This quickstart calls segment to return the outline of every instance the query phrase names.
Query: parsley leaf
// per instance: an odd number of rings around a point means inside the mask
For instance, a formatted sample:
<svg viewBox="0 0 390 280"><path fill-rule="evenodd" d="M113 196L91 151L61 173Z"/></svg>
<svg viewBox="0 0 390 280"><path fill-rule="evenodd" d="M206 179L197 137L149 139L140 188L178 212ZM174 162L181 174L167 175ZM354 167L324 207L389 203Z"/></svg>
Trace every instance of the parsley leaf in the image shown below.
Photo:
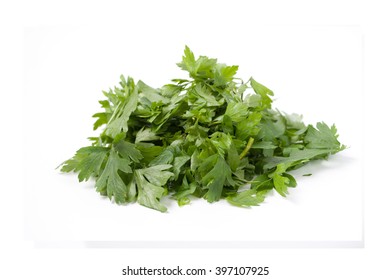
<svg viewBox="0 0 390 280"><path fill-rule="evenodd" d="M251 189L240 192L238 192L233 195L229 196L226 198L228 202L235 206L244 207L257 206L265 200L266 194L268 193L267 189L266 191L257 191L254 189Z"/></svg>
<svg viewBox="0 0 390 280"><path fill-rule="evenodd" d="M114 197L115 202L120 203L126 202L126 198L127 188L125 184L120 176L118 172L121 171L129 173L133 171L130 166L128 160L121 158L113 148L110 152L106 165L102 173L96 182L96 189L101 193L107 195L110 199Z"/></svg>
<svg viewBox="0 0 390 280"><path fill-rule="evenodd" d="M166 191L162 186L164 186L169 178L174 175L172 173L166 170L171 168L171 165L157 165L152 167L141 169L135 170L135 180L137 185L138 193L138 198L137 200L141 205L164 212L168 209L159 201L162 197Z"/></svg>
<svg viewBox="0 0 390 280"><path fill-rule="evenodd" d="M123 96L127 97L123 101L118 104L109 121L108 120L105 132L108 137L115 138L120 132L127 132L128 128L127 122L131 114L136 108L138 100L138 95L137 88L135 87L133 79L129 78L120 92Z"/></svg>
<svg viewBox="0 0 390 280"><path fill-rule="evenodd" d="M91 146L89 147L84 147L78 150L74 157L64 162L61 171L66 172L74 171L79 173L78 177L80 182L85 180L86 181L91 177L97 177L101 172L102 165L107 155L108 149L103 147L97 147Z"/></svg>
<svg viewBox="0 0 390 280"><path fill-rule="evenodd" d="M223 187L226 183L228 184L232 182L230 166L226 162L221 156L217 156L215 161L212 162L214 166L202 179L202 183L205 189L209 189L208 190L205 196L208 202L212 202L217 201L221 198Z"/></svg>
<svg viewBox="0 0 390 280"><path fill-rule="evenodd" d="M338 136L336 127L333 125L330 127L322 122L317 122L316 129L310 124L307 129L307 133L304 140L307 144L306 147L313 149L313 148L318 149L329 149L332 151L336 152L346 147L342 145L340 148L340 143L337 139Z"/></svg>

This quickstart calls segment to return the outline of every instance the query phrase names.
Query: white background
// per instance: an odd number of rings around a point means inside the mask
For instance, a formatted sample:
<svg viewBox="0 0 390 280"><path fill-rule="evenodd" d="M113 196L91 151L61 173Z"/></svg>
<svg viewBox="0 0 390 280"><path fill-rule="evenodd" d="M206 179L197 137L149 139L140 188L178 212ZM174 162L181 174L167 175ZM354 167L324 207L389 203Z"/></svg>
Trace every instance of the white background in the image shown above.
<svg viewBox="0 0 390 280"><path fill-rule="evenodd" d="M60 241L143 241L144 246L149 246L146 241L183 242L181 246L199 245L199 241L228 246L235 242L248 246L282 246L288 244L311 246L362 246L363 237L362 182L362 161L362 35L359 28L341 26L325 27L237 25L233 30L226 29L204 34L208 24L189 24L179 29L179 35L171 35L171 21L163 22L157 27L150 25L137 25L137 19L130 19L127 26L88 26L76 28L40 27L27 29L25 33L25 74L27 93L27 111L30 119L36 125L25 128L25 135L37 134L30 142L36 149L26 151L25 161L30 168L26 172L26 217L28 237L42 245L62 246ZM224 202L209 204L202 200L196 200L189 206L181 208L172 200L163 200L169 207L169 214L163 214L137 205L117 206L102 198L93 189L94 182L79 184L76 176L61 175L55 167L64 160L72 156L77 149L88 144L85 139L98 133L92 131L92 114L101 110L97 101L103 97L100 90L116 85L120 74L129 75L157 87L169 82L171 78L187 78L186 72L179 71L176 62L180 61L185 43L192 47L193 52L220 58L221 62L240 65L239 77L248 80L251 75L275 91L275 106L283 111L300 113L310 122L324 121L337 124L343 142L351 148L325 162L316 162L296 172L299 185L286 200L277 194L268 198L264 204L251 210L233 207ZM232 33L240 35L227 42ZM312 177L301 177L306 173L314 173Z"/></svg>
<svg viewBox="0 0 390 280"><path fill-rule="evenodd" d="M4 279L38 278L43 279L90 279L119 279L121 269L127 265L156 267L165 266L203 267L210 268L220 265L269 265L273 274L268 279L316 279L367 278L386 279L389 275L386 256L389 249L388 202L389 190L386 178L387 171L385 163L388 153L386 149L387 129L385 124L387 108L387 103L384 98L388 93L388 66L390 62L387 51L390 47L388 24L385 6L379 1L300 1L290 2L278 1L265 5L258 1L222 2L216 1L212 3L162 1L158 3L151 1L124 3L113 1L109 4L78 2L31 1L19 3L15 1L13 5L1 2L1 32L2 36L1 55L2 66L1 70L3 105L1 112L3 128L1 142L3 148L2 173L3 197L0 205L3 225L1 235L1 254L6 257L1 273ZM172 36L179 35L174 31L185 26L210 23L209 31L229 30L232 26L273 25L308 26L341 25L345 26L358 25L364 36L364 122L365 132L364 177L364 248L356 249L159 249L51 249L47 250L37 249L26 233L24 222L24 189L29 187L29 179L22 184L22 154L35 154L35 138L41 133L49 134L48 130L34 131L38 112L29 115L21 113L35 96L28 96L28 87L22 94L22 65L23 27L55 25L68 30L70 24L78 30L80 24L86 26L106 23L124 25L132 18L139 24L160 26L162 18L172 22ZM291 84L284 91L282 83L272 81L274 74L259 73L260 80L279 92L291 92ZM111 79L98 84L92 83L86 88L94 96L93 85L98 91L116 82L116 74ZM241 60L230 62L230 55L222 55L223 49L207 55L214 55L228 63L236 63L245 68ZM297 191L305 198L313 191L315 196L317 191L304 186L302 180ZM77 185L68 191L84 190L86 197L91 197L92 190ZM297 108L295 103L293 109L306 116L318 118L304 108ZM207 49L192 42L187 42L198 54ZM148 81L146 73L132 74ZM278 106L282 108L282 96L278 95ZM341 133L346 128L336 120ZM27 171L33 168L34 162L30 165L25 167ZM169 78L171 72L163 63ZM30 135L20 133L27 128ZM74 112L80 106L75 102ZM63 197L53 197L59 202ZM322 167L316 174L324 172ZM79 192L76 199L82 199ZM79 143L71 143L77 148ZM87 131L82 127L80 133ZM320 120L324 116L319 112ZM354 106L352 100L349 107ZM343 142L351 141L343 138Z"/></svg>

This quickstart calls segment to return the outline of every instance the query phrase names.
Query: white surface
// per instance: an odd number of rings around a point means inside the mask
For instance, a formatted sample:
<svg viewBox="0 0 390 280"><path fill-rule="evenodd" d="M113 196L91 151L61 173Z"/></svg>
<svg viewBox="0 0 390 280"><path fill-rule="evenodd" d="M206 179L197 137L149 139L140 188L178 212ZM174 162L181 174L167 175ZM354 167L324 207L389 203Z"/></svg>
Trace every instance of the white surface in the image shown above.
<svg viewBox="0 0 390 280"><path fill-rule="evenodd" d="M128 266L176 266L210 268L223 265L252 266L269 265L273 274L266 278L273 279L327 280L332 279L389 279L388 254L390 247L390 227L388 221L390 189L386 180L388 170L386 162L389 152L386 148L387 131L388 93L390 89L388 81L390 60L390 39L389 35L390 20L386 1L368 1L338 0L316 1L301 0L295 1L262 1L254 0L232 1L203 1L186 1L186 5L181 0L157 1L58 1L37 0L33 1L2 1L0 5L0 28L2 36L0 72L2 84L2 96L8 106L4 106L0 113L3 118L1 142L4 148L2 155L2 200L0 204L2 225L0 244L0 255L5 262L0 271L1 279L103 279L123 279L119 269ZM23 222L25 200L21 199L30 183L28 179L23 186L20 164L23 149L33 149L28 140L37 134L32 133L22 146L22 131L35 123L24 121L24 114L17 114L18 105L27 103L23 88L19 86L21 82L23 59L20 54L23 50L23 30L24 26L71 25L104 23L127 27L138 26L135 22L166 27L166 21L175 21L178 27L170 30L174 36L178 36L175 31L179 28L197 26L206 30L225 29L238 25L240 30L250 29L261 39L256 32L263 25L359 25L364 35L364 122L365 128L364 175L364 248L358 249L208 249L77 249L56 249L44 250L35 248L34 243L24 237L25 226ZM215 279L212 274L203 279ZM199 15L208 20L198 20ZM183 20L188 17L195 20ZM191 33L185 33L190 39ZM80 146L77 141L74 148Z"/></svg>
<svg viewBox="0 0 390 280"><path fill-rule="evenodd" d="M254 37L253 29L236 30L244 40L225 40L232 30L219 29L218 36L195 28L186 30L178 24L179 31L172 35L168 24L133 29L125 28L121 29L98 26L73 28L30 28L25 31L25 67L27 95L25 101L29 106L32 126L26 127L25 135L38 135L29 142L30 149L25 151L26 168L25 177L26 210L25 215L27 237L37 242L92 241L181 241L185 243L214 241L255 242L333 242L359 242L363 240L362 151L363 122L362 105L362 33L355 27L262 27ZM259 207L244 209L233 207L224 202L209 204L203 200L194 200L191 205L180 208L175 202L167 200L169 213L163 214L135 204L118 206L99 196L93 189L93 182L79 184L75 175L62 175L54 168L64 160L72 156L78 148L88 143L86 137L94 135L91 115L99 110L98 100L103 98L101 91L117 84L120 74L128 75L157 87L176 77L187 77L174 64L180 60L185 44L189 45L195 54L218 58L220 62L240 65L239 75L245 80L251 76L274 91L276 100L274 106L286 112L295 112L303 115L306 122L324 121L330 124L336 123L340 134L340 140L350 148L324 162L317 162L296 172L298 185L286 199L275 194ZM309 177L301 177L305 173L314 173Z"/></svg>

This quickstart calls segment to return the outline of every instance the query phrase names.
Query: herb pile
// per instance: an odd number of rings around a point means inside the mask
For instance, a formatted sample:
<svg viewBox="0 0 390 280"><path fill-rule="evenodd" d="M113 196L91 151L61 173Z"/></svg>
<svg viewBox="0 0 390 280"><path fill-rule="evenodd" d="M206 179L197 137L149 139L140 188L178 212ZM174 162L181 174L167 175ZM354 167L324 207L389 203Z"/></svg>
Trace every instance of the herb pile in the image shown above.
<svg viewBox="0 0 390 280"><path fill-rule="evenodd" d="M223 198L233 205L244 207L254 206L263 202L268 192L274 188L281 196L286 196L289 187L296 187L296 181L289 171L300 167L312 160L323 159L344 149L337 139L337 131L334 125L330 127L323 122L306 126L297 114L288 115L271 108L273 91L251 78L246 82L234 76L239 66L228 66L205 56L195 57L191 50L186 46L181 62L176 65L189 74L190 79L176 79L160 88L153 88L141 81L135 82L132 78L121 76L120 86L103 93L106 99L99 102L104 110L95 115L94 131L100 127L101 131L100 137L90 137L91 145L78 150L74 156L62 164L61 172L78 172L79 181L95 179L97 192L121 204L137 201L141 205L164 212L168 210L161 200L164 196L170 196L181 205L190 203L190 197L201 197L212 203Z"/></svg>

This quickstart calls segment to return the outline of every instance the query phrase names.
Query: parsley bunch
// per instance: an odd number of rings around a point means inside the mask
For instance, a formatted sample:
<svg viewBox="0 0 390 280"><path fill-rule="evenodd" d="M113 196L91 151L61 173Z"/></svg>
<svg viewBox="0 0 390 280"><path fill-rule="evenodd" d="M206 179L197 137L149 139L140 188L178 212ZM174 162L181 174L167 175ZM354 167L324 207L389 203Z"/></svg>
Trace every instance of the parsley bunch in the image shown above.
<svg viewBox="0 0 390 280"><path fill-rule="evenodd" d="M346 148L337 141L337 131L334 125L330 127L322 122L306 126L298 115L288 115L272 109L272 91L252 78L245 82L235 76L239 66L228 66L205 56L195 57L191 50L186 46L181 62L176 65L189 73L189 79L176 79L160 88L153 88L140 81L136 83L132 78L121 76L119 86L104 93L106 99L99 102L104 110L95 115L94 131L101 127L100 137L90 137L91 145L78 150L74 156L62 164L61 172L78 172L79 181L96 179L96 191L120 204L137 201L141 205L164 212L168 210L161 201L162 197L169 195L181 205L189 204L191 197L204 197L209 203L225 198L233 205L244 207L255 206L262 202L269 191L275 189L281 196L286 196L288 188L296 186L296 180L288 171L298 168L312 160L325 158Z"/></svg>

